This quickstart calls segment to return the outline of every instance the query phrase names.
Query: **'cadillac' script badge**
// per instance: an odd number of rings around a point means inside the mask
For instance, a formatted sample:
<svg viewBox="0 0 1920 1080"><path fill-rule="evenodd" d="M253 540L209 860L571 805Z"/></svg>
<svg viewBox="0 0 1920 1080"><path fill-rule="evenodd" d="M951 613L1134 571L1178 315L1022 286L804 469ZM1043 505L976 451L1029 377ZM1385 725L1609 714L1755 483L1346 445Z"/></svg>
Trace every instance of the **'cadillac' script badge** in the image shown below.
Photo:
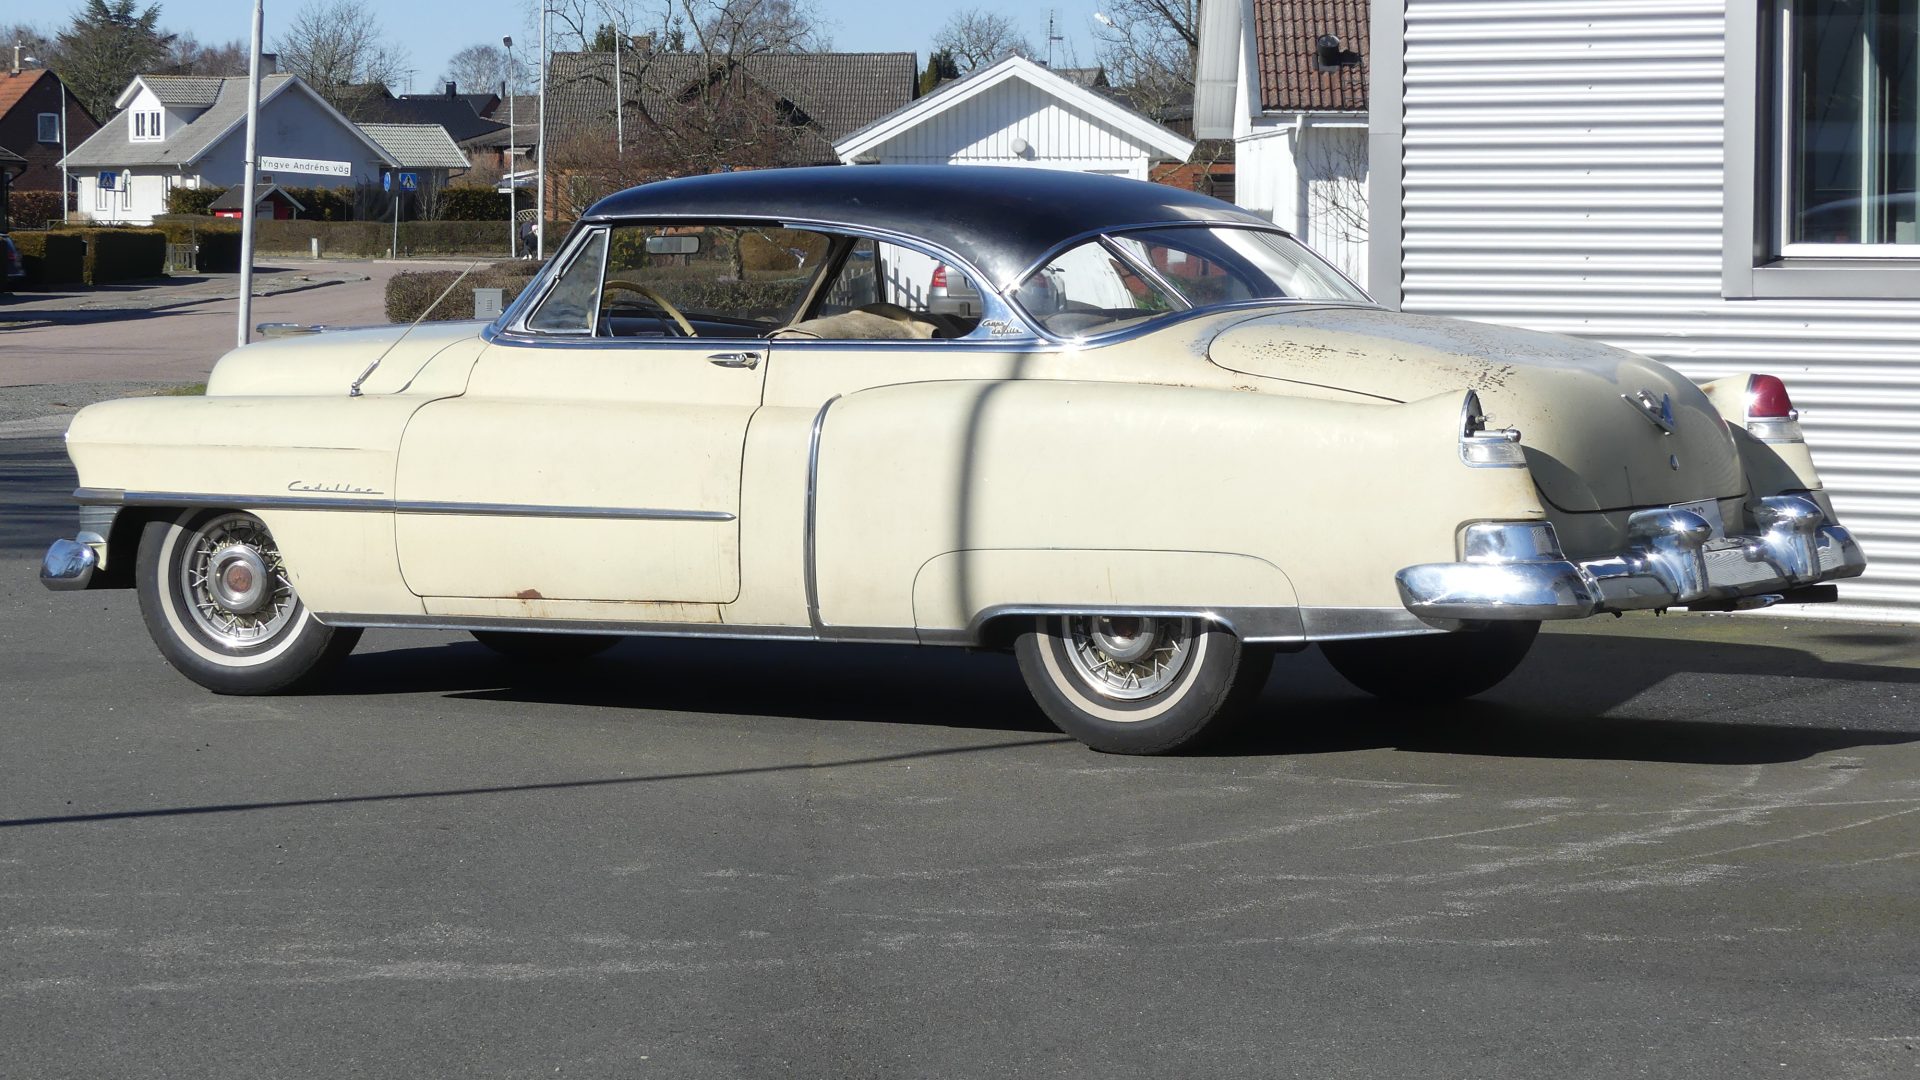
<svg viewBox="0 0 1920 1080"><path fill-rule="evenodd" d="M1656 400L1650 391L1643 389L1632 395L1621 395L1623 400L1633 407L1646 419L1665 434L1670 436L1675 430L1675 422L1670 395L1663 394Z"/></svg>

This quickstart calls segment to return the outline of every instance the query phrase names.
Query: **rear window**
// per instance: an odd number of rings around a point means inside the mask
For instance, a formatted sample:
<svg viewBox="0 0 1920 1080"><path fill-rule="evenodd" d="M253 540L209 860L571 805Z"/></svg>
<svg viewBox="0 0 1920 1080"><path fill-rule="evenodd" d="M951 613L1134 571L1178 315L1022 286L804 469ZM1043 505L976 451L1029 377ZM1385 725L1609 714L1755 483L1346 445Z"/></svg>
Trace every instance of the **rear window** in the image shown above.
<svg viewBox="0 0 1920 1080"><path fill-rule="evenodd" d="M1062 337L1080 337L1113 332L1170 311L1183 309L1188 305L1138 274L1117 252L1096 240L1067 250L1030 275L1017 291L1017 299L1049 332Z"/></svg>

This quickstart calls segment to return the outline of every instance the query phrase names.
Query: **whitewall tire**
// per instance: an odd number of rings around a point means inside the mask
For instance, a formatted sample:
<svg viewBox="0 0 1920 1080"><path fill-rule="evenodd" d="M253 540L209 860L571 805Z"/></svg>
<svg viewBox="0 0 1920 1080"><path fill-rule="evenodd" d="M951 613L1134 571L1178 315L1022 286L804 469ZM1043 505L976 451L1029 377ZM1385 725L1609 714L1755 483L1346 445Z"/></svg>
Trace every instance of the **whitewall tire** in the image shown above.
<svg viewBox="0 0 1920 1080"><path fill-rule="evenodd" d="M140 541L136 576L141 612L151 635L169 664L197 683L222 694L267 694L298 688L320 677L352 650L360 635L359 629L334 629L318 622L300 599L269 531L259 518L241 511L198 510L147 523Z"/></svg>

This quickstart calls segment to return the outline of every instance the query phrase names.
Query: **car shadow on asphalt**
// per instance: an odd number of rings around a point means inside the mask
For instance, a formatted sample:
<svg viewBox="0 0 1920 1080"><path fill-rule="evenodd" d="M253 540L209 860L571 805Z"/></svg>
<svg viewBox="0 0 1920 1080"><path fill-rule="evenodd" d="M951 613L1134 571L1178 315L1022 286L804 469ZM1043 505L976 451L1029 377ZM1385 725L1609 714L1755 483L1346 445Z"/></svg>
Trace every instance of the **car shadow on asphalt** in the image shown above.
<svg viewBox="0 0 1920 1080"><path fill-rule="evenodd" d="M1920 721L1891 705L1880 717L1849 707L1846 726L1819 719L1837 684L1920 686L1920 669L1826 660L1796 648L1677 639L1558 634L1543 636L1514 678L1481 698L1448 705L1406 705L1377 700L1348 688L1314 650L1279 656L1273 677L1248 720L1234 734L1196 753L1201 756L1283 756L1383 749L1477 756L1718 764L1763 764L1796 761L1834 750L1920 741ZM636 639L592 660L557 668L511 663L470 642L356 654L325 694L441 693L454 699L581 706L624 711L760 716L1040 733L1054 729L1028 696L1012 660L1004 654L896 646ZM1794 698L1804 699L1804 718L1772 720Z"/></svg>

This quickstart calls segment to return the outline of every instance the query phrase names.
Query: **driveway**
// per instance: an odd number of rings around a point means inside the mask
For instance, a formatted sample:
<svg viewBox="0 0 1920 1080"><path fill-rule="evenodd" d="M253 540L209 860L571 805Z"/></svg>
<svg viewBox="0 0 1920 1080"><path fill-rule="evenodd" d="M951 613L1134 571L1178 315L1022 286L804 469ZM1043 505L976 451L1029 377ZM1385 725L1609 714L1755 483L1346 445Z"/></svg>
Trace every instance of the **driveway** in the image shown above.
<svg viewBox="0 0 1920 1080"><path fill-rule="evenodd" d="M0 1074L35 1078L169 1076L1454 1077L1889 1077L1920 1068L1915 973L1919 969L1920 637L1913 629L1746 616L1629 619L1554 629L1506 686L1461 708L1398 710L1349 692L1312 651L1281 659L1251 732L1210 755L1161 759L1101 757L1057 735L1028 701L1006 656L884 647L633 641L578 669L513 668L458 634L371 633L327 692L269 699L217 698L181 680L156 657L129 593L45 594L33 580L34 556L70 523L71 476L53 439L0 439L0 930Z"/></svg>

